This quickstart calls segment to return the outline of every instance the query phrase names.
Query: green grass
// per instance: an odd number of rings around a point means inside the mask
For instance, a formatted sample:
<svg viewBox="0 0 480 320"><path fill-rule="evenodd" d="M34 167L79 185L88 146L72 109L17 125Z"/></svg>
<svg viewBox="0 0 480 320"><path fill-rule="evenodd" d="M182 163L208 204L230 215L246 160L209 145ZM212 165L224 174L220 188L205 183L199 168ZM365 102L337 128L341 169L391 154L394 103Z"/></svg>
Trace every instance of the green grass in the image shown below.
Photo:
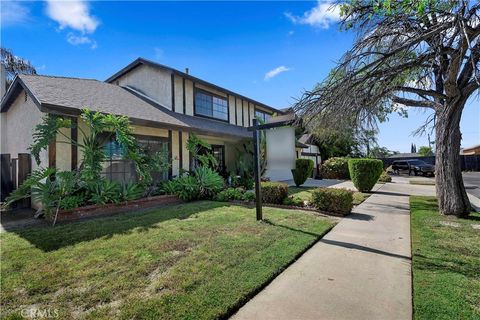
<svg viewBox="0 0 480 320"><path fill-rule="evenodd" d="M460 219L439 215L435 197L428 197L412 196L410 200L412 237L414 310L415 319L449 320L454 319L480 319L480 231L472 228L471 224L480 224L480 214L474 214L468 219ZM445 225L445 223L458 224L456 227Z"/></svg>
<svg viewBox="0 0 480 320"><path fill-rule="evenodd" d="M30 307L58 309L60 319L78 318L83 319L212 319L227 315L246 300L331 228L335 222L305 212L272 208L264 208L265 222L256 222L255 209L217 202L196 202L144 212L138 212L81 222L42 228L31 228L1 234L1 308L3 317L17 318L22 309Z"/></svg>
<svg viewBox="0 0 480 320"><path fill-rule="evenodd" d="M311 201L311 192L317 188L313 187L299 187L291 186L293 187L289 187L289 195L292 196L292 195L298 197L303 200L306 201ZM364 201L371 195L370 193L354 192L353 198L353 205L358 205L362 203Z"/></svg>
<svg viewBox="0 0 480 320"><path fill-rule="evenodd" d="M435 181L434 180L420 179L410 179L409 182L409 184L416 185L429 185L433 186L435 185Z"/></svg>

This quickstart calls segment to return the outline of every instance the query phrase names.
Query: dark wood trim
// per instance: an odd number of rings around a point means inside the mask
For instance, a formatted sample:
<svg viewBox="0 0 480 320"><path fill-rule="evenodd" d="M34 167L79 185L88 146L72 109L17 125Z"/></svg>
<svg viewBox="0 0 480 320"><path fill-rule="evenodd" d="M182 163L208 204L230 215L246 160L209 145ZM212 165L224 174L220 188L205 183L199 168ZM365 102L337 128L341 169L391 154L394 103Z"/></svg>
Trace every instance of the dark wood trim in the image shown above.
<svg viewBox="0 0 480 320"><path fill-rule="evenodd" d="M235 97L235 125L238 125L238 117L237 102L237 97Z"/></svg>
<svg viewBox="0 0 480 320"><path fill-rule="evenodd" d="M56 167L56 136L54 139L49 142L48 149L48 166L51 167Z"/></svg>
<svg viewBox="0 0 480 320"><path fill-rule="evenodd" d="M78 147L76 144L78 140L78 122L77 118L74 117L70 120L72 121L71 133L71 138L72 142L71 147L71 170L75 170L77 169L78 159Z"/></svg>
<svg viewBox="0 0 480 320"><path fill-rule="evenodd" d="M185 78L181 78L184 80L182 80L183 92L183 114L186 114L186 90L185 85L186 85L185 81L186 82Z"/></svg>
<svg viewBox="0 0 480 320"><path fill-rule="evenodd" d="M172 130L168 130L168 155L170 166L168 172L168 178L171 179L172 177L172 147L173 149L172 142Z"/></svg>
<svg viewBox="0 0 480 320"><path fill-rule="evenodd" d="M244 115L244 100L242 100L242 126L245 126Z"/></svg>
<svg viewBox="0 0 480 320"><path fill-rule="evenodd" d="M171 86L172 102L172 111L175 111L175 82L174 75L172 72L171 77Z"/></svg>
<svg viewBox="0 0 480 320"><path fill-rule="evenodd" d="M183 143L182 139L183 139L182 135L182 131L179 131L179 162L180 160L179 167L179 174L182 169L183 171Z"/></svg>

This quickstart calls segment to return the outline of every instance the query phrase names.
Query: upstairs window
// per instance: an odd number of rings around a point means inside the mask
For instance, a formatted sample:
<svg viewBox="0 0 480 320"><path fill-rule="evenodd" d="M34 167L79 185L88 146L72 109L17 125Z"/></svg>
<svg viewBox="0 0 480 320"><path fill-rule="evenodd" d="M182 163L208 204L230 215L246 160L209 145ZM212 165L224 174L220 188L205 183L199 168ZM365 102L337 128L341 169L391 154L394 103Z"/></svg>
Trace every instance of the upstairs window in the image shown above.
<svg viewBox="0 0 480 320"><path fill-rule="evenodd" d="M216 119L224 121L228 121L228 104L227 99L204 91L196 90L195 95L195 115L207 117Z"/></svg>
<svg viewBox="0 0 480 320"><path fill-rule="evenodd" d="M264 122L268 121L271 117L271 115L265 112L259 110L255 110L255 117L260 120Z"/></svg>

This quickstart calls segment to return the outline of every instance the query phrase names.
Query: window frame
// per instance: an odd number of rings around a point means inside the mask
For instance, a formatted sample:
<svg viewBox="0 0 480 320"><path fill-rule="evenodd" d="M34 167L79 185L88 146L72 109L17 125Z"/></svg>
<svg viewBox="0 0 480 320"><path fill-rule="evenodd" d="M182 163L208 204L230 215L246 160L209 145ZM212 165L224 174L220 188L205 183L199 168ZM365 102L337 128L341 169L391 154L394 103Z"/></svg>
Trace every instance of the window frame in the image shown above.
<svg viewBox="0 0 480 320"><path fill-rule="evenodd" d="M258 119L257 114L257 112L263 113L264 115L263 119L260 119L265 122L267 121L267 120L265 116L268 115L270 117L274 116L273 115L273 113L268 113L268 112L261 109L259 109L255 107L254 110L254 115L255 119Z"/></svg>
<svg viewBox="0 0 480 320"><path fill-rule="evenodd" d="M228 95L225 97L197 87L194 87L193 101L194 107L193 105L194 116L210 119L223 122L229 123L230 116L230 112L229 101ZM199 113L197 113L197 107L196 98L197 92L212 96L212 98L215 97L226 101L227 103L226 107L227 111L227 119L222 119L211 116L209 116ZM212 104L212 108L213 108L213 102ZM212 114L213 114L213 110L212 109Z"/></svg>

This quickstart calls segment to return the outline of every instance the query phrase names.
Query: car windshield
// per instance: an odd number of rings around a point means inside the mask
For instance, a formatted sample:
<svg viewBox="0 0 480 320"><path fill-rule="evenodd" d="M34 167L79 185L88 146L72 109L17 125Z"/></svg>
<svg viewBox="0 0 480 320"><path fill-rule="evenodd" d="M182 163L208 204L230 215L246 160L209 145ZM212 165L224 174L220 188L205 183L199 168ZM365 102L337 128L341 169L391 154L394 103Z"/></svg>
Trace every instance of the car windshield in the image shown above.
<svg viewBox="0 0 480 320"><path fill-rule="evenodd" d="M422 161L418 160L412 160L414 161L409 161L407 162L411 165L426 165L426 163Z"/></svg>

